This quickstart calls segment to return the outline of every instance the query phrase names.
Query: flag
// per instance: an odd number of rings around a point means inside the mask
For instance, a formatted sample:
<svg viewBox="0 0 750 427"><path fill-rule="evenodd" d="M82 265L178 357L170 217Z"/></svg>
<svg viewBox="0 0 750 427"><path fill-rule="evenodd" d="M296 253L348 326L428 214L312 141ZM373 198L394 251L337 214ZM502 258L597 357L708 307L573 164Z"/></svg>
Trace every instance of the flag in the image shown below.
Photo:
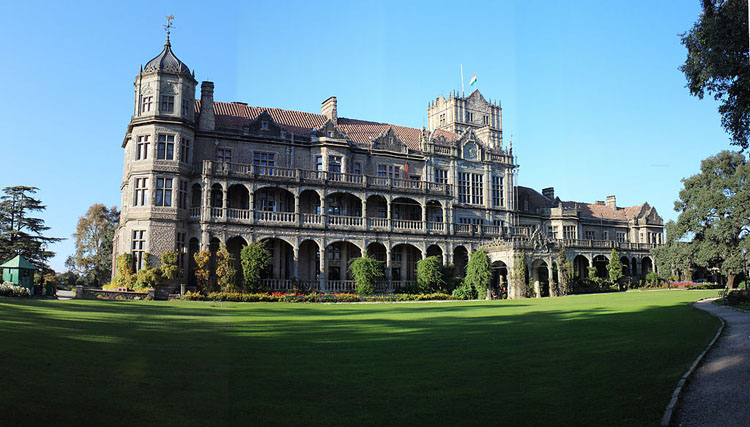
<svg viewBox="0 0 750 427"><path fill-rule="evenodd" d="M470 86L473 86L476 82L477 80L476 73L474 73L472 77L470 82Z"/></svg>

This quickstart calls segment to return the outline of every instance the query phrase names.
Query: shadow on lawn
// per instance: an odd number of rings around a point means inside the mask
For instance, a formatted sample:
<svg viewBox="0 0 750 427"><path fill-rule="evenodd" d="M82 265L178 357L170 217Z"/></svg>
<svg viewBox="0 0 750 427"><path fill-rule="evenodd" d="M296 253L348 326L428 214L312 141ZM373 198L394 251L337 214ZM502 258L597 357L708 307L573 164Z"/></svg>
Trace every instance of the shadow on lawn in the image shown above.
<svg viewBox="0 0 750 427"><path fill-rule="evenodd" d="M327 306L284 304L225 304L222 310L207 304L183 304L88 301L63 302L0 300L0 337L9 375L0 401L35 399L39 396L86 396L69 402L42 402L32 407L13 408L10 419L77 424L81 422L147 424L233 424L251 419L260 424L481 424L647 424L657 422L676 381L704 344L701 332L710 340L714 324L683 326L684 320L697 318L685 302L618 313L601 306L569 311L498 302ZM49 367L46 356L53 357L55 367ZM7 403L0 403L0 409L8 413Z"/></svg>

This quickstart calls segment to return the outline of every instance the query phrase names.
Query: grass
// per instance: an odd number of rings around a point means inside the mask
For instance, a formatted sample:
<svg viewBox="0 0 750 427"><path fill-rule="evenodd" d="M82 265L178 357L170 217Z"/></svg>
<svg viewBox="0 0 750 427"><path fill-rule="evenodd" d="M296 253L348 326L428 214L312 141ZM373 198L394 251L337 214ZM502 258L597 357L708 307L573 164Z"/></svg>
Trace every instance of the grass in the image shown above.
<svg viewBox="0 0 750 427"><path fill-rule="evenodd" d="M656 425L679 378L714 335L720 322L687 304L717 291L657 291L577 296L550 299L477 302L324 305L297 304L101 301L93 300L53 301L0 298L0 412L3 425L225 425L242 424L265 425L543 425Z"/></svg>

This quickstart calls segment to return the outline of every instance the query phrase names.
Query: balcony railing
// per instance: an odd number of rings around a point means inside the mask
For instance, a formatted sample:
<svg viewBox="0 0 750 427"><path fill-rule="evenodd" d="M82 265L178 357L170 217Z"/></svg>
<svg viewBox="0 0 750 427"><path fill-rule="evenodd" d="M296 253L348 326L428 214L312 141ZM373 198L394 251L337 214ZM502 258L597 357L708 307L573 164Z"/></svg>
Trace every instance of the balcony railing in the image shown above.
<svg viewBox="0 0 750 427"><path fill-rule="evenodd" d="M425 181L376 176L372 176L329 171L318 171L272 166L266 166L238 163L225 163L206 160L202 163L202 173L223 176L233 176L248 179L305 183L315 183L323 185L359 188L376 188L407 192L428 193L438 195L451 195L451 188L449 184L429 182Z"/></svg>
<svg viewBox="0 0 750 427"><path fill-rule="evenodd" d="M255 211L255 220L261 222L291 223L295 222L295 212L283 212L261 211Z"/></svg>
<svg viewBox="0 0 750 427"><path fill-rule="evenodd" d="M363 223L363 218L358 216L340 216L328 215L327 218L327 224L333 226L356 227L361 227Z"/></svg>
<svg viewBox="0 0 750 427"><path fill-rule="evenodd" d="M408 220L396 219L392 219L393 229L410 230L422 230L422 221Z"/></svg>

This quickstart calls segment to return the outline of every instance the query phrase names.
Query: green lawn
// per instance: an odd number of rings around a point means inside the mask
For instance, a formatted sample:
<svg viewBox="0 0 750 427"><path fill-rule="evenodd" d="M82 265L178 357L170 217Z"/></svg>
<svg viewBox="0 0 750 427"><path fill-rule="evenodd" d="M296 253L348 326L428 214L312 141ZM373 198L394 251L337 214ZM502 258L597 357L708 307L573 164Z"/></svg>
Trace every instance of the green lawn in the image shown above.
<svg viewBox="0 0 750 427"><path fill-rule="evenodd" d="M699 298L716 295L718 291L655 291L531 300L477 302L320 305L316 304L80 301L44 301L0 298L0 424L95 425L468 425L540 425L656 425L679 378L714 335L720 322L687 304Z"/></svg>

